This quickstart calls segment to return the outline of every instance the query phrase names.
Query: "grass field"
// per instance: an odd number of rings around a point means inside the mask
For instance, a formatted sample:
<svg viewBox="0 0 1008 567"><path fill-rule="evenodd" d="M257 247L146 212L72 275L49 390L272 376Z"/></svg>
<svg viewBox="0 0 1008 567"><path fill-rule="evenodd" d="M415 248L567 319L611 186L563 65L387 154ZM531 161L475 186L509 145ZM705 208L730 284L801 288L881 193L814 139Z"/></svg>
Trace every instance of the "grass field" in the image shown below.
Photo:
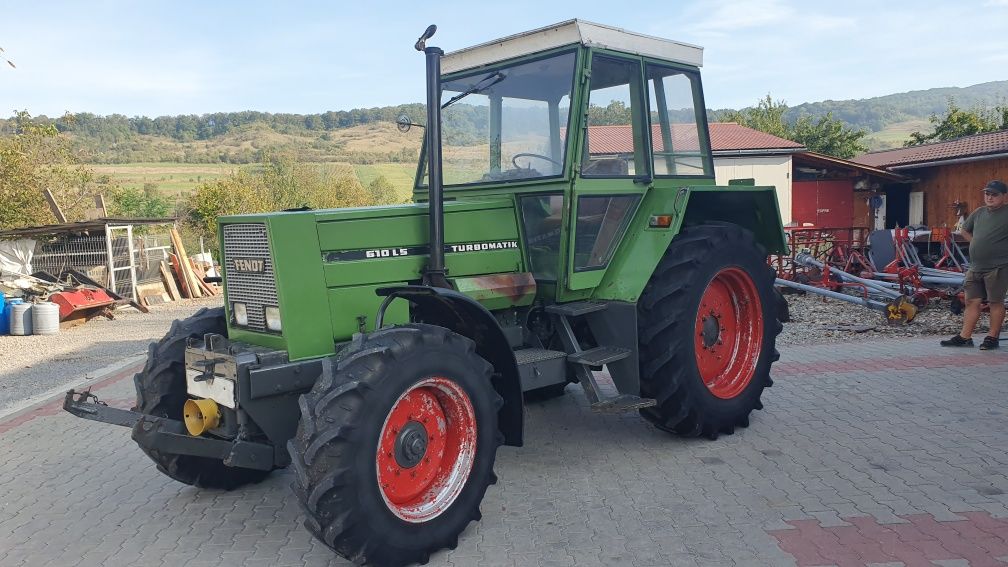
<svg viewBox="0 0 1008 567"><path fill-rule="evenodd" d="M880 131L871 133L865 138L865 142L872 151L897 148L903 147L903 143L909 139L912 132L917 131L925 133L930 132L933 128L930 122L926 120L911 120L892 124Z"/></svg>
<svg viewBox="0 0 1008 567"><path fill-rule="evenodd" d="M102 164L89 166L99 175L108 175L125 187L142 189L148 184L153 184L158 191L176 197L192 191L201 183L214 180L226 176L239 166L231 164L197 164L175 163L132 163L130 164Z"/></svg>
<svg viewBox="0 0 1008 567"><path fill-rule="evenodd" d="M373 180L379 176L383 176L395 187L398 194L405 200L412 195L416 165L411 163L384 163L382 164L360 165L355 166L356 173L362 184L366 186Z"/></svg>
<svg viewBox="0 0 1008 567"><path fill-rule="evenodd" d="M125 187L142 189L150 183L159 192L175 198L181 197L193 191L199 184L224 177L243 166L228 164L194 164L165 162L161 163L93 164L89 166L99 175L110 175L112 179ZM384 163L364 165L356 165L341 163L317 163L324 168L353 170L364 187L379 176L384 176L395 188L400 197L405 200L411 196L416 165L411 163Z"/></svg>

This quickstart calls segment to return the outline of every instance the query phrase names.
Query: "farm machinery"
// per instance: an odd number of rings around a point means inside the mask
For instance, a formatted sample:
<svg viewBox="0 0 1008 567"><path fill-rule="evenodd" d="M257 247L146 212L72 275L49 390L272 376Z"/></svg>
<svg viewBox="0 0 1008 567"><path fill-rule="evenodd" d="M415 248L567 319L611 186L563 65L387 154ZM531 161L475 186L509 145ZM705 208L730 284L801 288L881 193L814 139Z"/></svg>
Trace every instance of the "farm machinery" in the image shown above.
<svg viewBox="0 0 1008 567"><path fill-rule="evenodd" d="M337 210L302 210L219 218L225 305L174 323L165 338L151 346L146 366L135 376L136 406L132 411L110 408L86 392L68 392L64 408L80 417L130 427L136 444L172 479L200 487L230 489L262 480L273 470L291 466L307 529L337 553L360 563L395 565L426 561L438 549L454 548L464 527L480 517L480 502L495 477L493 466L499 445L522 446L524 395L561 396L570 383L579 384L593 411L635 411L658 428L677 435L714 438L746 426L768 385L780 326L768 254L786 251L774 189L744 182L716 186L699 71L702 48L574 20L449 53L427 44L436 29L431 25L415 46L426 56L428 100L424 142L411 205ZM594 372L606 368L616 389L599 383ZM408 117L399 121L403 129L418 126Z"/></svg>
<svg viewBox="0 0 1008 567"><path fill-rule="evenodd" d="M962 291L968 260L956 242L950 229L942 227L930 229L928 236L928 249L934 240L941 255L929 254L924 260L907 227L869 232L862 228L834 228L796 227L786 229L789 251L787 255L772 255L770 261L777 271L776 285L781 288L805 292L860 305L881 312L885 321L890 324L911 323L920 309L928 306L933 299L949 300L953 312L961 312L963 304Z"/></svg>

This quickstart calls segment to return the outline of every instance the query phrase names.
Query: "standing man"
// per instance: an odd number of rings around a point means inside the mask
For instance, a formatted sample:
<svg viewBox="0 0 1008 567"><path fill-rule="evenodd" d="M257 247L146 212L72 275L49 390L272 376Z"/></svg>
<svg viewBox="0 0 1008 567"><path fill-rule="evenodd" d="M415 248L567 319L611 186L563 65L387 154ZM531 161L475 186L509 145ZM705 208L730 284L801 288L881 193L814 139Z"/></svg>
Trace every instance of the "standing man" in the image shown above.
<svg viewBox="0 0 1008 567"><path fill-rule="evenodd" d="M990 329L979 348L984 351L998 348L1000 331L1005 318L1004 298L1008 289L1008 205L1008 186L1000 180L991 180L983 189L985 206L976 209L964 222L962 232L969 242L970 267L965 276L964 288L966 300L965 312L961 333L941 342L941 346L973 346L972 333L980 317L981 301L986 297L990 313Z"/></svg>

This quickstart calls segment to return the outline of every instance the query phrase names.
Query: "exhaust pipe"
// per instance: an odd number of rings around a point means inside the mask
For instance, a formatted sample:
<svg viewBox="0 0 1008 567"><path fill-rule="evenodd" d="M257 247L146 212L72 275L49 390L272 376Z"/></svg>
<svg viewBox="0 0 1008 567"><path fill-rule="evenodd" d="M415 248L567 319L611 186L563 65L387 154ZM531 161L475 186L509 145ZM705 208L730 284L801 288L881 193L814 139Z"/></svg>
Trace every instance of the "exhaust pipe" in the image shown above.
<svg viewBox="0 0 1008 567"><path fill-rule="evenodd" d="M220 422L220 412L216 402L209 399L188 399L184 404L183 411L185 427L191 436L199 436L209 430L216 428Z"/></svg>
<svg viewBox="0 0 1008 567"><path fill-rule="evenodd" d="M443 52L440 48L426 45L426 41L432 37L437 29L435 25L430 25L414 46L416 50L424 53L426 57L426 90L427 122L425 130L428 162L429 259L422 275L423 284L428 286L452 289L446 277L447 273L444 257L444 215L441 146L441 103L440 60Z"/></svg>

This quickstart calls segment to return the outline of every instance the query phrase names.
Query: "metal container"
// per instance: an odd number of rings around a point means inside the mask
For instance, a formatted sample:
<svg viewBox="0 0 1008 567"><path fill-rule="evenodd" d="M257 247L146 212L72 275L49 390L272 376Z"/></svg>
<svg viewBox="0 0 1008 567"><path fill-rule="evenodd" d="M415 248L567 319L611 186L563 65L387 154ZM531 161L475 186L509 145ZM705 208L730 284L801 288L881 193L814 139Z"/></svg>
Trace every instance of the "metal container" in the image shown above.
<svg viewBox="0 0 1008 567"><path fill-rule="evenodd" d="M59 306L51 302L42 302L34 304L31 310L32 328L33 334L40 335L58 334L59 330Z"/></svg>
<svg viewBox="0 0 1008 567"><path fill-rule="evenodd" d="M10 334L21 336L32 334L32 322L31 309L32 305L29 303L20 302L16 303L12 303L10 307Z"/></svg>

